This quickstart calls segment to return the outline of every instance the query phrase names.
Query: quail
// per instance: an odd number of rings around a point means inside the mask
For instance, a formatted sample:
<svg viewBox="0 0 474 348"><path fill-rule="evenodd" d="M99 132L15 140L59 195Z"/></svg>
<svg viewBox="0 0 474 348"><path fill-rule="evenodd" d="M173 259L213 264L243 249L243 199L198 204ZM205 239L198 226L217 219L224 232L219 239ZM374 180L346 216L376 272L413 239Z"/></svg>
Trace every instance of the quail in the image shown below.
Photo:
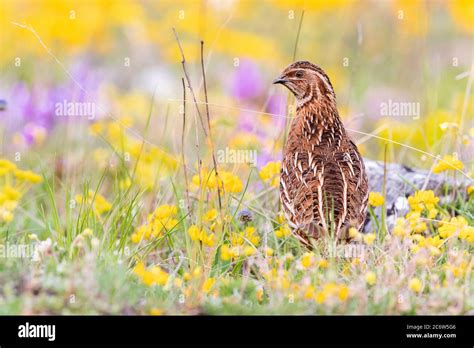
<svg viewBox="0 0 474 348"><path fill-rule="evenodd" d="M290 90L296 99L296 113L292 121L283 153L280 182L280 196L282 207L290 226L295 229L297 235L307 242L311 238L317 239L329 234L339 240L348 239L348 228L354 227L360 230L366 218L368 198L368 182L363 160L355 144L347 134L337 109L335 92L327 74L318 66L306 61L298 61L288 66L273 83L283 85Z"/></svg>

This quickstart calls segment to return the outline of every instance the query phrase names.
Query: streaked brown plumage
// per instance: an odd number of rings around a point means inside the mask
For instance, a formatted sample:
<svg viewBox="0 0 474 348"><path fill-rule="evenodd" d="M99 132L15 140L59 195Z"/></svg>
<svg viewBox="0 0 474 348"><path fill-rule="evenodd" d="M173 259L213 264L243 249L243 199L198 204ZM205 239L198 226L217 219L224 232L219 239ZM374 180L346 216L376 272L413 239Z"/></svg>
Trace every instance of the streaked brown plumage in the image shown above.
<svg viewBox="0 0 474 348"><path fill-rule="evenodd" d="M335 94L329 78L320 67L305 61L299 61L288 66L274 83L284 84L295 96L297 104L296 116L292 121L287 141L284 147L280 183L280 197L285 214L290 223L307 242L308 236L316 238L329 232L339 239L346 239L348 227L361 228L365 222L368 197L368 184L363 160L356 146L349 138L337 111Z"/></svg>

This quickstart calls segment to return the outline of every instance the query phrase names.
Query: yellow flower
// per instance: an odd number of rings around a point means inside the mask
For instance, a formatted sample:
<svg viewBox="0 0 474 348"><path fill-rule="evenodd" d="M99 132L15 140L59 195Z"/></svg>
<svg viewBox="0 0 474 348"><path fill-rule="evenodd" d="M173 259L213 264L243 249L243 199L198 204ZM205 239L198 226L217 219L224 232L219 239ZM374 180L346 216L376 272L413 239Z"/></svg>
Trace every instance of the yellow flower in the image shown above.
<svg viewBox="0 0 474 348"><path fill-rule="evenodd" d="M256 291L256 298L258 302L262 302L263 301L264 291L263 287L258 287Z"/></svg>
<svg viewBox="0 0 474 348"><path fill-rule="evenodd" d="M105 199L102 195L98 194L97 194L95 198L95 202L94 205L96 212L100 215L111 210L112 206L112 204Z"/></svg>
<svg viewBox="0 0 474 348"><path fill-rule="evenodd" d="M408 196L408 202L412 210L421 212L425 209L430 210L434 209L435 205L439 202L439 198L435 196L434 192L431 190L424 191L420 190L415 192L414 196Z"/></svg>
<svg viewBox="0 0 474 348"><path fill-rule="evenodd" d="M453 17L454 24L463 30L468 33L473 33L474 31L473 20L474 22L474 3L470 0L452 0L447 3L449 7L450 12Z"/></svg>
<svg viewBox="0 0 474 348"><path fill-rule="evenodd" d="M384 202L384 197L378 192L370 192L369 197L369 204L374 207L377 207L383 204Z"/></svg>
<svg viewBox="0 0 474 348"><path fill-rule="evenodd" d="M474 193L474 186L472 185L471 185L467 187L466 192L467 190L468 195L470 195Z"/></svg>
<svg viewBox="0 0 474 348"><path fill-rule="evenodd" d="M310 299L314 298L315 294L315 290L314 286L310 285L305 289L305 291L303 295L304 299Z"/></svg>
<svg viewBox="0 0 474 348"><path fill-rule="evenodd" d="M209 246L213 246L215 242L215 234L213 233L207 234L203 228L199 228L198 226L194 225L192 225L188 230L189 235L193 241L201 241L204 245Z"/></svg>
<svg viewBox="0 0 474 348"><path fill-rule="evenodd" d="M145 274L146 270L144 263L140 261L140 262L137 263L134 268L133 271L137 276L141 277Z"/></svg>
<svg viewBox="0 0 474 348"><path fill-rule="evenodd" d="M232 233L231 236L231 244L234 246L239 246L244 244L244 234L242 233Z"/></svg>
<svg viewBox="0 0 474 348"><path fill-rule="evenodd" d="M300 263L301 261L301 266L306 269L310 267L313 263L314 259L314 254L312 253L305 253L301 258Z"/></svg>
<svg viewBox="0 0 474 348"><path fill-rule="evenodd" d="M243 190L243 185L238 176L226 171L219 171L218 176L213 169L210 173L206 169L202 169L201 173L201 177L205 188L210 189L216 189L218 185L222 189L227 192L233 193L237 193ZM200 187L200 179L199 175L194 175L192 179L192 183L196 186Z"/></svg>
<svg viewBox="0 0 474 348"><path fill-rule="evenodd" d="M209 278L203 283L201 291L207 294L208 293L209 293L215 283L215 278Z"/></svg>
<svg viewBox="0 0 474 348"><path fill-rule="evenodd" d="M376 238L376 235L373 233L367 233L369 234L365 234L363 238L365 244L370 245L372 245Z"/></svg>
<svg viewBox="0 0 474 348"><path fill-rule="evenodd" d="M264 166L261 169L259 174L261 179L265 182L269 184L270 186L277 187L279 186L279 178L281 167L281 161L276 161L278 162L269 162Z"/></svg>
<svg viewBox="0 0 474 348"><path fill-rule="evenodd" d="M198 176L197 174L193 176L191 181L193 185L197 186L198 188L200 185L200 181L199 174Z"/></svg>
<svg viewBox="0 0 474 348"><path fill-rule="evenodd" d="M215 209L211 209L203 215L202 220L205 222L210 222L216 219L218 215L218 211Z"/></svg>
<svg viewBox="0 0 474 348"><path fill-rule="evenodd" d="M413 233L423 233L428 227L425 221L421 220L420 212L409 212L406 217L410 224L410 227Z"/></svg>
<svg viewBox="0 0 474 348"><path fill-rule="evenodd" d="M153 282L152 284L164 285L167 283L168 279L168 274L158 266L153 266L150 271L151 274L153 278Z"/></svg>
<svg viewBox="0 0 474 348"><path fill-rule="evenodd" d="M164 311L162 309L156 308L152 308L150 311L150 315L157 316L163 315Z"/></svg>
<svg viewBox="0 0 474 348"><path fill-rule="evenodd" d="M329 262L325 259L320 259L318 263L319 267L322 268L328 268L329 264Z"/></svg>
<svg viewBox="0 0 474 348"><path fill-rule="evenodd" d="M173 205L168 205L164 205L158 206L153 213L154 217L158 219L164 219L168 218L177 214L177 207Z"/></svg>
<svg viewBox="0 0 474 348"><path fill-rule="evenodd" d="M458 278L462 278L465 276L466 272L467 263L464 261L462 261L458 266L450 264L446 264L445 267L452 273L454 277Z"/></svg>
<svg viewBox="0 0 474 348"><path fill-rule="evenodd" d="M119 181L119 187L121 190L125 190L129 188L130 187L132 183L130 178L128 177Z"/></svg>
<svg viewBox="0 0 474 348"><path fill-rule="evenodd" d="M38 183L42 182L42 178L40 175L36 174L31 171L25 171L17 169L14 172L15 177L19 180L34 183Z"/></svg>
<svg viewBox="0 0 474 348"><path fill-rule="evenodd" d="M438 214L438 210L435 208L433 208L428 211L428 218L431 219L435 219Z"/></svg>
<svg viewBox="0 0 474 348"><path fill-rule="evenodd" d="M285 223L286 221L285 215L284 214L280 212L277 216L276 218L277 222L281 225Z"/></svg>
<svg viewBox="0 0 474 348"><path fill-rule="evenodd" d="M439 161L435 167L433 168L433 172L437 174L448 170L461 170L464 168L464 164L458 159L454 156L450 155L445 155L442 160L439 160Z"/></svg>
<svg viewBox="0 0 474 348"><path fill-rule="evenodd" d="M373 272L370 271L366 273L365 278L367 284L371 286L375 284L377 279L376 274Z"/></svg>
<svg viewBox="0 0 474 348"><path fill-rule="evenodd" d="M12 187L12 186L7 185L2 187L2 204L4 200L5 201L16 201L20 198L21 194L18 190Z"/></svg>
<svg viewBox="0 0 474 348"><path fill-rule="evenodd" d="M220 251L220 256L223 261L228 261L232 259L233 257L232 251L229 247L229 246L225 244L221 246Z"/></svg>
<svg viewBox="0 0 474 348"><path fill-rule="evenodd" d="M436 236L432 237L429 237L424 240L427 245L432 246L436 248L440 248L442 246L443 242L443 240L439 237L441 236Z"/></svg>
<svg viewBox="0 0 474 348"><path fill-rule="evenodd" d="M89 127L89 131L91 135L96 136L104 132L104 123L102 122L93 122Z"/></svg>
<svg viewBox="0 0 474 348"><path fill-rule="evenodd" d="M138 227L132 235L131 239L133 243L139 243L143 238L147 240L153 237L154 238L161 237L165 233L175 228L178 224L178 220L172 217L177 214L177 210L176 206L172 205L162 205L157 207L153 213L148 216L147 220L148 222Z"/></svg>
<svg viewBox="0 0 474 348"><path fill-rule="evenodd" d="M131 236L131 240L133 244L134 243L136 244L140 242L141 238L141 236L135 233L134 232Z"/></svg>
<svg viewBox="0 0 474 348"><path fill-rule="evenodd" d="M10 161L6 159L0 159L0 168L1 168L5 170L5 172L8 172L12 171L16 169L16 165Z"/></svg>
<svg viewBox="0 0 474 348"><path fill-rule="evenodd" d="M92 204L93 209L96 214L101 215L106 212L110 211L112 207L112 204L106 200L104 196L97 192L91 190L88 192L88 196L84 198L81 194L76 195L75 198L76 202L83 204Z"/></svg>
<svg viewBox="0 0 474 348"><path fill-rule="evenodd" d="M266 247L264 251L265 251L265 255L268 256L273 256L274 252L274 250L272 248L268 247Z"/></svg>
<svg viewBox="0 0 474 348"><path fill-rule="evenodd" d="M224 189L226 192L237 193L243 190L243 185L240 179L235 175L229 172L222 172L221 176L223 183Z"/></svg>
<svg viewBox="0 0 474 348"><path fill-rule="evenodd" d="M318 291L320 292L317 292L315 296L315 300L317 304L321 304L325 302L326 297L325 293L322 291Z"/></svg>
<svg viewBox="0 0 474 348"><path fill-rule="evenodd" d="M459 238L462 239L466 240L471 243L474 243L474 227L472 226L466 226L462 227L459 233Z"/></svg>
<svg viewBox="0 0 474 348"><path fill-rule="evenodd" d="M288 225L288 224L284 223L286 224L281 225L279 229L275 230L275 236L278 238L283 238L287 237L291 234L291 230Z"/></svg>
<svg viewBox="0 0 474 348"><path fill-rule="evenodd" d="M469 227L466 219L460 215L456 217L452 217L449 221L445 220L441 221L439 226L438 231L440 237L445 239L451 237L457 232L459 232L459 237L462 239L466 239L468 236L472 227ZM464 238L461 238L461 234L462 236Z"/></svg>
<svg viewBox="0 0 474 348"><path fill-rule="evenodd" d="M154 266L147 270L143 262L138 262L136 266L134 267L133 271L141 280L146 286L160 285L162 286L166 284L168 280L168 274L158 266Z"/></svg>
<svg viewBox="0 0 474 348"><path fill-rule="evenodd" d="M249 245L247 245L246 247L245 245L243 252L244 256L250 256L255 254L256 252L255 248Z"/></svg>
<svg viewBox="0 0 474 348"><path fill-rule="evenodd" d="M254 246L258 246L260 243L260 237L256 232L255 227L249 226L247 227L246 227L244 231L237 233L233 232L231 235L231 244L234 246L238 246L243 245L246 241Z"/></svg>
<svg viewBox="0 0 474 348"><path fill-rule="evenodd" d="M344 301L348 298L349 294L349 288L346 286L341 286L338 293L338 297L340 301Z"/></svg>
<svg viewBox="0 0 474 348"><path fill-rule="evenodd" d="M402 237L402 238L408 235L409 233L409 229L408 231L406 220L403 218L397 218L395 225L392 232L395 236Z"/></svg>
<svg viewBox="0 0 474 348"><path fill-rule="evenodd" d="M178 224L178 220L173 218L169 218L164 223L163 220L155 220L154 224L154 228L156 229L154 236L160 235L163 229L166 233L167 232L175 228Z"/></svg>
<svg viewBox="0 0 474 348"><path fill-rule="evenodd" d="M201 234L201 229L200 229L195 225L191 225L189 229L188 228L188 233L192 240L195 241L199 240L200 232Z"/></svg>
<svg viewBox="0 0 474 348"><path fill-rule="evenodd" d="M356 228L352 227L350 228L349 229L349 237L354 238L355 238L359 235L359 231Z"/></svg>
<svg viewBox="0 0 474 348"><path fill-rule="evenodd" d="M360 241L362 238L363 234L359 232L356 228L352 227L350 227L348 233L350 238L355 240L356 241Z"/></svg>
<svg viewBox="0 0 474 348"><path fill-rule="evenodd" d="M132 235L131 237L131 241L134 243L138 243L143 239L148 239L151 235L151 226L147 224L137 227L136 229Z"/></svg>
<svg viewBox="0 0 474 348"><path fill-rule="evenodd" d="M422 284L421 280L415 277L410 280L409 285L410 290L416 293L419 293L422 289L423 284Z"/></svg>
<svg viewBox="0 0 474 348"><path fill-rule="evenodd" d="M206 234L201 237L201 240L204 245L210 247L214 246L215 242L215 234L213 233L209 234Z"/></svg>
<svg viewBox="0 0 474 348"><path fill-rule="evenodd" d="M249 226L244 230L243 234L244 238L249 242L255 246L258 246L260 242L260 237L256 232L255 227Z"/></svg>

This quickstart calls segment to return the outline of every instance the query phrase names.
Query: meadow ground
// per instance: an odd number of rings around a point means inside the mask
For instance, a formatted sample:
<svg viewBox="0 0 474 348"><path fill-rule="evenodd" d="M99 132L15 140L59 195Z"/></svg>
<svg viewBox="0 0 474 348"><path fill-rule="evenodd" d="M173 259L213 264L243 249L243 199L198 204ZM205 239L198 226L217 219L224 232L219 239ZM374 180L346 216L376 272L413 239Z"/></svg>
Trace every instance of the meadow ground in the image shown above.
<svg viewBox="0 0 474 348"><path fill-rule="evenodd" d="M0 103L2 153L0 163L0 314L474 314L473 252L474 248L474 195L472 151L474 145L472 40L473 6L469 1L322 2L244 1L222 6L212 2L135 1L70 3L59 1L31 2L23 1L1 3L2 38ZM416 186L408 197L400 197L407 211L387 226L385 186L370 194L371 229L366 234L351 228L352 244L335 244L330 236L316 242L312 251L302 246L292 233L281 212L278 190L281 149L294 110L292 97L270 85L272 80L294 58L311 60L323 66L335 85L341 116L364 157L421 168L452 183L434 191ZM189 82L181 66L181 53L172 30L174 26L182 44ZM200 39L205 43L202 57Z"/></svg>

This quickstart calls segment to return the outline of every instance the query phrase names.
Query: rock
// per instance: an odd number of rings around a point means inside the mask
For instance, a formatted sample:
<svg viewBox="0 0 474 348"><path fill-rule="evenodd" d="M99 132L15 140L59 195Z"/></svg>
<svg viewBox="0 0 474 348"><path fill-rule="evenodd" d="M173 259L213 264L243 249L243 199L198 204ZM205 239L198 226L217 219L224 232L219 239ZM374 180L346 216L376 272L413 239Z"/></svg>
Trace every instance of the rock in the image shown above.
<svg viewBox="0 0 474 348"><path fill-rule="evenodd" d="M433 190L436 194L440 194L441 189L446 185L455 186L459 188L464 188L471 182L466 178L459 178L455 181L452 179L446 181L446 175L435 174L426 170L411 168L400 164L389 163L387 166L386 191L385 199L387 212L387 224L390 231L397 217L404 216L408 211L409 207L407 197L412 194L417 190ZM368 178L370 191L378 192L382 192L382 188L384 179L384 163L382 162L364 159ZM373 231L369 216L364 227L364 232ZM381 209L377 208L375 212L380 220Z"/></svg>

